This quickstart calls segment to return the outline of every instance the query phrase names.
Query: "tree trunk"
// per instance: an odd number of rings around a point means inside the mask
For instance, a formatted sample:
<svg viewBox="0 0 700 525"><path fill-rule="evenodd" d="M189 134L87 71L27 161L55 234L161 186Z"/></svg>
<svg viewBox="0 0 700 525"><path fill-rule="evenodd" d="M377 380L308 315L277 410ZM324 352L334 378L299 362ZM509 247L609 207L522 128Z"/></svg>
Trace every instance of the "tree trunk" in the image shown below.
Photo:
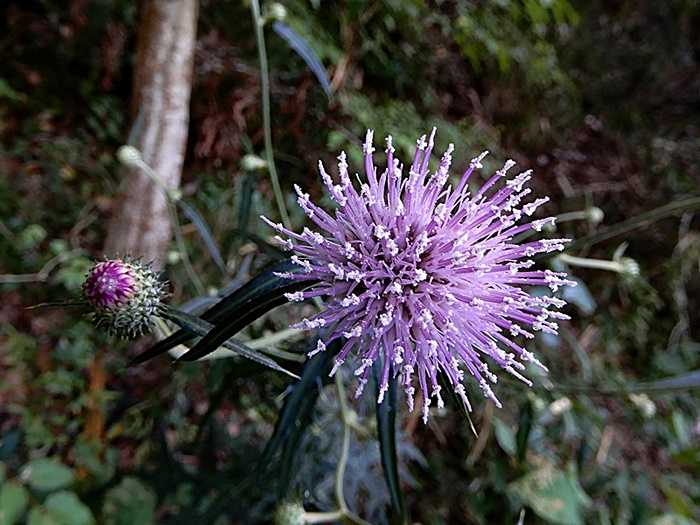
<svg viewBox="0 0 700 525"><path fill-rule="evenodd" d="M146 0L139 30L135 70L132 115L136 118L130 144L141 151L143 160L151 166L163 184L172 189L178 189L186 146L189 117L189 105L192 79L197 15L197 0ZM138 169L124 169L123 190L115 203L105 246L105 254L112 256L132 255L154 263L158 267L162 267L172 232L166 197L163 191Z"/></svg>

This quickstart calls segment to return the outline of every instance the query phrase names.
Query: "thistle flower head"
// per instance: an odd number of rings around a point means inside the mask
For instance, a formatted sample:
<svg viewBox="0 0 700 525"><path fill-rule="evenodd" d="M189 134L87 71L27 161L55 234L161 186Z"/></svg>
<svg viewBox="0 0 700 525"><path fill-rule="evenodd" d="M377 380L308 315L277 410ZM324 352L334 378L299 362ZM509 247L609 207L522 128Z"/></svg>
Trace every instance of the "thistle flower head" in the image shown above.
<svg viewBox="0 0 700 525"><path fill-rule="evenodd" d="M299 301L318 296L327 298L325 310L297 326L308 329L321 328L321 338L312 354L323 351L332 340L344 338L332 374L353 353L357 358L358 395L362 392L374 363L381 363L378 403L382 402L391 377L397 377L406 394L409 410L413 410L416 388L422 392L425 421L433 399L442 407L440 373L469 409L470 405L464 384L466 374L474 378L485 396L501 406L490 386L498 380L488 365L493 364L530 385L521 373L527 361L545 367L517 341L534 337L533 331L556 333L556 320L569 318L556 310L565 304L559 297L530 295L523 287L547 286L555 293L560 286L574 284L561 273L534 269L533 255L562 250L568 239L546 239L517 243L513 239L530 230L538 232L555 218L529 219L548 197L525 202L531 190L525 187L531 176L530 170L509 178L507 174L515 164L511 159L472 195L467 183L487 153L476 156L454 187L447 183L453 148L450 144L433 172L429 167L435 131L419 139L413 160L407 170L395 156L390 136L386 142L386 167L381 170L374 165L372 131L368 131L364 147L364 178L356 188L351 181L344 152L339 157L337 183L319 163L320 175L337 206L331 215L311 202L309 195L297 187L298 202L319 231L293 232L262 218L278 231L282 244L293 252L292 260L301 270L286 277L313 282L307 290L287 295L290 300Z"/></svg>
<svg viewBox="0 0 700 525"><path fill-rule="evenodd" d="M84 298L93 310L92 317L97 326L104 326L109 332L124 338L134 338L150 330L164 294L164 285L149 265L145 265L137 261L115 259L96 263L89 271L83 286Z"/></svg>
<svg viewBox="0 0 700 525"><path fill-rule="evenodd" d="M132 267L120 260L108 260L96 264L91 268L83 285L83 292L86 299L94 308L107 309L117 307L130 299L134 295L136 281Z"/></svg>

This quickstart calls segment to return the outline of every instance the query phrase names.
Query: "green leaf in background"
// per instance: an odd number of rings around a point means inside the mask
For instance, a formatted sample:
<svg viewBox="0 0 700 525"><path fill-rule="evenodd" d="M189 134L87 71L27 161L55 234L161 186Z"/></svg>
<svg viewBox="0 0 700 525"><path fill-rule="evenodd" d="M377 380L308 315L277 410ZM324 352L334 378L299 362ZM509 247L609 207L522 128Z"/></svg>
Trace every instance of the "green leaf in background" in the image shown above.
<svg viewBox="0 0 700 525"><path fill-rule="evenodd" d="M102 508L102 520L105 525L151 525L155 520L156 497L153 491L136 478L126 477L116 486L107 492Z"/></svg>
<svg viewBox="0 0 700 525"><path fill-rule="evenodd" d="M17 102L25 100L25 95L16 91L11 86L4 78L0 78L0 99L4 98L13 101Z"/></svg>
<svg viewBox="0 0 700 525"><path fill-rule="evenodd" d="M94 441L90 440L80 439L76 443L73 449L73 458L75 462L75 467L84 469L91 479L90 482L96 486L101 486L109 482L115 474L119 458L119 453L117 449L110 447L106 448Z"/></svg>
<svg viewBox="0 0 700 525"><path fill-rule="evenodd" d="M577 306L581 313L588 316L592 315L595 311L597 304L595 299L584 282L582 280L572 276L573 280L577 283L576 286L568 287L562 290L562 298L568 302Z"/></svg>
<svg viewBox="0 0 700 525"><path fill-rule="evenodd" d="M698 522L696 522L678 514L671 513L656 517L650 521L650 525L694 525Z"/></svg>
<svg viewBox="0 0 700 525"><path fill-rule="evenodd" d="M12 525L18 522L26 510L29 498L26 489L18 483L10 481L3 484L0 488L0 525Z"/></svg>
<svg viewBox="0 0 700 525"><path fill-rule="evenodd" d="M493 420L495 437L499 445L504 452L511 456L515 456L517 451L516 440L515 434L511 428L501 420L496 417Z"/></svg>
<svg viewBox="0 0 700 525"><path fill-rule="evenodd" d="M44 506L51 518L62 525L94 525L95 521L90 509L83 503L79 499L73 492L63 491L51 494L45 501Z"/></svg>
<svg viewBox="0 0 700 525"><path fill-rule="evenodd" d="M546 464L509 485L509 489L539 516L550 523L565 525L578 525L584 523L584 511L590 504L590 499L580 486L576 472L573 467L569 467L566 472L559 469L551 464Z"/></svg>
<svg viewBox="0 0 700 525"><path fill-rule="evenodd" d="M33 507L30 511L28 516L27 525L63 525L52 517L44 507Z"/></svg>
<svg viewBox="0 0 700 525"><path fill-rule="evenodd" d="M651 381L631 383L623 387L611 386L597 386L574 384L553 383L551 390L559 391L563 392L588 393L599 395L626 395L632 393L638 393L657 394L675 392L683 392L700 388L700 370L693 371L662 379Z"/></svg>
<svg viewBox="0 0 700 525"><path fill-rule="evenodd" d="M74 480L74 475L71 469L70 469L56 460L48 458L42 458L31 461L23 467L21 474L21 478L27 481L32 488L43 492L50 492L64 488L71 484Z"/></svg>

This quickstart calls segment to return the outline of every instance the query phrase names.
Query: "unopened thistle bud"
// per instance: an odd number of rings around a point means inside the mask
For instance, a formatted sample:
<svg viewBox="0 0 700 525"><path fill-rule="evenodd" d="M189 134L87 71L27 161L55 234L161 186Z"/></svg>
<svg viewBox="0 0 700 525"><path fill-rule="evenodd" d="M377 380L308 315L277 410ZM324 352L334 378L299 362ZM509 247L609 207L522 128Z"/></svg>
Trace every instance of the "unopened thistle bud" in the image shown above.
<svg viewBox="0 0 700 525"><path fill-rule="evenodd" d="M83 296L93 310L93 319L96 325L105 327L108 332L123 338L132 339L150 331L164 295L164 284L152 268L137 261L116 259L99 262L90 269L83 285Z"/></svg>
<svg viewBox="0 0 700 525"><path fill-rule="evenodd" d="M597 225L602 222L604 218L604 214L603 210L596 206L592 206L585 210L585 216L588 221L593 225Z"/></svg>
<svg viewBox="0 0 700 525"><path fill-rule="evenodd" d="M117 151L116 156L119 161L126 166L131 168L138 167L143 163L141 152L136 148L132 146L125 145L120 147Z"/></svg>

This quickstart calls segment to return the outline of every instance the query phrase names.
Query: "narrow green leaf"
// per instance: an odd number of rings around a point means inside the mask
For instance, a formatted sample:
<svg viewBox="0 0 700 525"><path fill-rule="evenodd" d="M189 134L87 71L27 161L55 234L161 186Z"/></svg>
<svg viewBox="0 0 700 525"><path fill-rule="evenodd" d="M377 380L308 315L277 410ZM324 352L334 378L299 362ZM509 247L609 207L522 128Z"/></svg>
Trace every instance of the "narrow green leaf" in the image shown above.
<svg viewBox="0 0 700 525"><path fill-rule="evenodd" d="M579 239L567 245L566 251L574 251L584 247L588 247L603 241L626 234L636 229L647 226L655 222L671 216L678 215L690 210L700 209L700 196L696 195L687 198L675 200L663 206L651 210L608 227L600 229L596 232L588 236Z"/></svg>
<svg viewBox="0 0 700 525"><path fill-rule="evenodd" d="M234 339L229 339L220 344L225 348L241 356L263 365L274 370L287 374L299 380L299 376L289 371L277 364L274 360L259 352ZM197 317L173 308L168 308L162 315L180 326L199 336L204 336L213 328L212 324Z"/></svg>
<svg viewBox="0 0 700 525"><path fill-rule="evenodd" d="M275 21L272 26L273 30L288 43L289 46L302 58L318 80L326 96L331 97L331 86L326 71L317 55L309 45L304 38L287 25L279 21Z"/></svg>
<svg viewBox="0 0 700 525"><path fill-rule="evenodd" d="M195 207L179 199L177 203L180 208L188 219L190 220L197 230L205 245L212 259L222 273L226 274L226 265L216 242L207 223Z"/></svg>
<svg viewBox="0 0 700 525"><path fill-rule="evenodd" d="M397 403L396 380L392 379L389 383L389 388L382 403L376 406L377 429L378 439L384 476L390 498L394 521L402 524L407 523L406 511L400 486L396 439L396 423ZM374 371L376 390L377 396L379 392L380 377L382 365L381 361L375 364Z"/></svg>
<svg viewBox="0 0 700 525"><path fill-rule="evenodd" d="M242 233L247 233L250 220L250 212L252 207L252 203L254 190L254 178L252 174L246 174L243 179L240 191L240 203L238 209L238 218L237 222L238 228Z"/></svg>
<svg viewBox="0 0 700 525"><path fill-rule="evenodd" d="M333 359L343 343L338 340L328 345L326 351L316 355L305 363L300 380L289 387L289 391L279 415L274 431L263 452L260 459L260 471L261 475L268 473L273 466L273 459L280 453L280 461L278 465L281 475L277 479L279 497L285 497L290 483L293 466L298 456L301 440L312 419L314 410L322 387L330 382L329 374L332 367Z"/></svg>
<svg viewBox="0 0 700 525"><path fill-rule="evenodd" d="M243 286L228 295L203 313L200 318L216 325L230 318L231 334L220 341L222 342L274 307L285 302L284 293L298 290L309 285L311 282L301 283L278 277L275 273L297 272L300 268L287 259L273 265ZM152 358L164 353L178 345L187 343L195 339L196 334L187 329L181 329L162 340L132 360L131 365L142 363ZM195 360L207 353L197 356L193 354L184 360ZM275 304L275 300L282 301Z"/></svg>
<svg viewBox="0 0 700 525"><path fill-rule="evenodd" d="M529 438L532 427L533 419L533 411L532 406L529 400L526 400L521 407L517 433L516 434L516 446L517 458L520 463L524 461L528 446Z"/></svg>
<svg viewBox="0 0 700 525"><path fill-rule="evenodd" d="M465 418L473 435L478 438L478 432L472 420L470 410L465 403L463 399L461 399L452 386L444 373L440 372L438 375L438 380L442 388L442 392L448 392L448 396L453 402L455 407L459 409Z"/></svg>
<svg viewBox="0 0 700 525"><path fill-rule="evenodd" d="M549 389L554 391L609 396L622 395L626 395L630 393L647 393L652 394L679 391L683 392L700 388L700 370L693 371L663 379L652 381L634 383L624 386L596 386L554 383Z"/></svg>
<svg viewBox="0 0 700 525"><path fill-rule="evenodd" d="M639 392L649 392L670 391L694 389L700 388L700 370L696 370L688 373L678 375L668 378L654 381L638 383L630 386L630 391Z"/></svg>
<svg viewBox="0 0 700 525"><path fill-rule="evenodd" d="M212 352L224 342L248 325L276 307L288 302L285 293L301 290L309 286L309 282L290 281L276 276L271 282L272 288L266 288L247 300L242 301L234 307L223 308L217 318L214 327L194 345L190 351L179 358L184 361L194 361Z"/></svg>

